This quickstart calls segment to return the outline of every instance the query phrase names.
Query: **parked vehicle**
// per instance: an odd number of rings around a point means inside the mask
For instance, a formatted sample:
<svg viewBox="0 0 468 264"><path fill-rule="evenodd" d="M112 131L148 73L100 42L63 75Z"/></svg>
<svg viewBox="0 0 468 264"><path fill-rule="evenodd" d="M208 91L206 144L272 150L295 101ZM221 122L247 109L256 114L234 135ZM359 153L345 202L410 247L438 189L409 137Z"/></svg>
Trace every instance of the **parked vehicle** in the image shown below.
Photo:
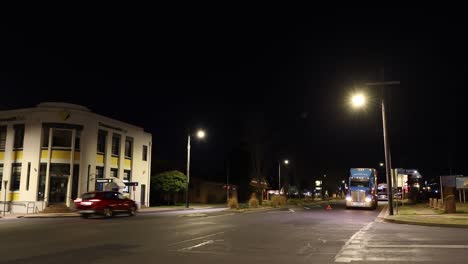
<svg viewBox="0 0 468 264"><path fill-rule="evenodd" d="M74 201L77 209L83 218L87 218L93 215L102 215L106 217L111 217L117 214L128 214L131 216L135 216L137 211L137 207L136 202L128 198L124 197L122 193L114 191L102 191L98 192L90 192L83 194L81 198L79 198Z"/></svg>
<svg viewBox="0 0 468 264"><path fill-rule="evenodd" d="M377 196L379 201L384 200L388 200L387 185L386 183L379 183L377 189Z"/></svg>

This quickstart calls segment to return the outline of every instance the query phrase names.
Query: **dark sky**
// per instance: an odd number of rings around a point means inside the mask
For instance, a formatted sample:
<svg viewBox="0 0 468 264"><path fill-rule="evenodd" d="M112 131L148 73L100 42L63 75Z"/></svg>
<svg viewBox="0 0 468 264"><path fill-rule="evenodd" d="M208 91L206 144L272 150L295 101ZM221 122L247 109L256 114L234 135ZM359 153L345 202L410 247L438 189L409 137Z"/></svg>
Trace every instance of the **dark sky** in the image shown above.
<svg viewBox="0 0 468 264"><path fill-rule="evenodd" d="M467 43L465 39L466 23L461 16L454 13L420 9L350 9L325 12L319 7L304 14L301 10L253 10L248 12L212 6L204 8L183 10L163 7L123 7L119 10L95 9L23 13L1 22L0 67L1 109L33 106L42 101L61 101L84 105L98 113L141 126L153 134L155 159L185 162L186 128L205 127L209 136L205 142L194 142L192 149L193 171L224 182L226 157L239 143L246 128L253 123L262 127L270 143L267 154L268 178L277 178L275 160L286 157L293 161L286 173L310 181L326 173L333 182L345 178L350 167L376 167L384 158L379 98L383 95L379 87L368 87L367 91L374 101L364 112L352 111L347 104L348 94L366 82L398 80L400 85L387 87L385 94L388 110L388 121L393 167L416 168L427 178L449 174L468 174L465 103Z"/></svg>

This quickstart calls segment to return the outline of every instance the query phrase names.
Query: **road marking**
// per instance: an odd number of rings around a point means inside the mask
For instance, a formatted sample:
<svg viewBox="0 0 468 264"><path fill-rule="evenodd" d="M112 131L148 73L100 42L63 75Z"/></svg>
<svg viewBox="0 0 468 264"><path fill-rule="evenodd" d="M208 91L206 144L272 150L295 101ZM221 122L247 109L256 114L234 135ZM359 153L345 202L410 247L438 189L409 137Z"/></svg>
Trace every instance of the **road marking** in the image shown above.
<svg viewBox="0 0 468 264"><path fill-rule="evenodd" d="M182 241L167 245L169 246L167 247L173 246L175 245L184 243L196 240L204 239L205 238L214 236L222 234L224 234L224 232L218 232L220 233L216 233L200 237L195 238Z"/></svg>
<svg viewBox="0 0 468 264"><path fill-rule="evenodd" d="M304 209L309 210L310 208L309 207L305 207L304 205Z"/></svg>
<svg viewBox="0 0 468 264"><path fill-rule="evenodd" d="M411 244L409 245L368 245L365 247L370 248L439 248L458 249L468 249L468 245L417 245Z"/></svg>
<svg viewBox="0 0 468 264"><path fill-rule="evenodd" d="M296 212L292 209L289 209L289 211L294 212Z"/></svg>
<svg viewBox="0 0 468 264"><path fill-rule="evenodd" d="M354 234L345 244L335 257L335 262L351 262L352 260L356 260L355 258L345 257L343 253L349 251L349 249L359 249L361 245L351 245L351 243L355 244L353 240L357 237L361 237L363 233L369 229L374 222L370 222Z"/></svg>
<svg viewBox="0 0 468 264"><path fill-rule="evenodd" d="M194 248L203 247L201 246L207 245L215 242L213 240L210 240L197 244L193 246L183 248L178 250L179 251L188 251Z"/></svg>

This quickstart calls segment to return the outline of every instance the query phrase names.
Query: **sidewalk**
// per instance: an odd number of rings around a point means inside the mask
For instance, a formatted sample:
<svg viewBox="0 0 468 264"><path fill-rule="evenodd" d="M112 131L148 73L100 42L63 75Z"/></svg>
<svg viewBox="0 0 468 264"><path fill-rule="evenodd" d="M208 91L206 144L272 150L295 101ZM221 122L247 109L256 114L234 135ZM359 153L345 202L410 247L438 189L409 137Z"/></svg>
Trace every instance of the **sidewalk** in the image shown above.
<svg viewBox="0 0 468 264"><path fill-rule="evenodd" d="M468 204L461 204L457 203L457 213L453 214L447 214L440 210L431 208L426 204L406 205L398 207L397 211L394 207L394 215L390 216L388 212L388 207L386 206L379 215L378 218L386 222L403 224L422 225L427 226L450 227L468 228Z"/></svg>
<svg viewBox="0 0 468 264"><path fill-rule="evenodd" d="M222 204L218 205L198 205L190 206L190 208L186 208L183 206L160 206L140 208L136 214L157 213L176 211L182 211L200 209L224 208L228 208L225 205ZM28 218L61 218L76 217L80 217L80 214L76 212L71 212L67 213L42 213L20 214L12 214L6 213L4 217L2 212L0 215L0 219L5 219Z"/></svg>

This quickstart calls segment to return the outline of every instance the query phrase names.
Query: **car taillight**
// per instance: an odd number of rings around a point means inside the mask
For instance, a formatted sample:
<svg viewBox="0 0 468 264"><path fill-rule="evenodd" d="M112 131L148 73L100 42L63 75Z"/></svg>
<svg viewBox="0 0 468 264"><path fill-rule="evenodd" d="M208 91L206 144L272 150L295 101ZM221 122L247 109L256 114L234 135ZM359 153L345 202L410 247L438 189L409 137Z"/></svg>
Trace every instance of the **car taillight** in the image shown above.
<svg viewBox="0 0 468 264"><path fill-rule="evenodd" d="M81 202L81 205L85 205L87 206L91 205L95 202L98 202L102 200L99 199L92 199L88 201L85 201Z"/></svg>

